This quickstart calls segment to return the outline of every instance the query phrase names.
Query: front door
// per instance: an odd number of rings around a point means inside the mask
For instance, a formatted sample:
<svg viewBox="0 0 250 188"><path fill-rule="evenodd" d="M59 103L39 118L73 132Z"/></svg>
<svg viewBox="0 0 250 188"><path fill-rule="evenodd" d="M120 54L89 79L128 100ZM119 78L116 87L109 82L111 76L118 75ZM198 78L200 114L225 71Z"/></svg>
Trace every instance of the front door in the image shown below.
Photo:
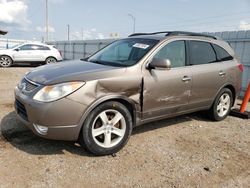
<svg viewBox="0 0 250 188"><path fill-rule="evenodd" d="M153 69L145 71L144 82L143 105L143 119L148 119L156 117L162 117L177 113L183 111L187 109L190 94L191 84L192 80L190 67L186 66L186 58L185 41L175 41L168 43L159 50L152 58L165 59L169 59L171 63L171 69Z"/></svg>
<svg viewBox="0 0 250 188"><path fill-rule="evenodd" d="M22 46L21 46L17 49L16 50L16 51L13 56L15 62L16 61L30 61L34 58L32 54L33 52L32 45L30 44L26 44Z"/></svg>

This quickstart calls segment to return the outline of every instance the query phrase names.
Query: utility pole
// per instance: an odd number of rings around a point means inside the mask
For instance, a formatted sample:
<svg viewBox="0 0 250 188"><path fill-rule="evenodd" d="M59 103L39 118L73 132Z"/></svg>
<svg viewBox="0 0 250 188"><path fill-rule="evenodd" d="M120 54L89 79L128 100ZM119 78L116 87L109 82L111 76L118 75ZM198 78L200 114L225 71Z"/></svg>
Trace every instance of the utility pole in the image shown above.
<svg viewBox="0 0 250 188"><path fill-rule="evenodd" d="M45 28L46 35L45 39L46 37L46 42L48 42L49 38L49 31L48 26L49 28L48 17L48 0L45 0L46 5L45 6L46 19Z"/></svg>
<svg viewBox="0 0 250 188"><path fill-rule="evenodd" d="M70 40L70 26L71 25L67 24L67 29L68 41Z"/></svg>
<svg viewBox="0 0 250 188"><path fill-rule="evenodd" d="M131 15L133 14L128 13L128 17L129 16L132 18L133 22L133 33L135 33L135 24L136 20L135 16Z"/></svg>

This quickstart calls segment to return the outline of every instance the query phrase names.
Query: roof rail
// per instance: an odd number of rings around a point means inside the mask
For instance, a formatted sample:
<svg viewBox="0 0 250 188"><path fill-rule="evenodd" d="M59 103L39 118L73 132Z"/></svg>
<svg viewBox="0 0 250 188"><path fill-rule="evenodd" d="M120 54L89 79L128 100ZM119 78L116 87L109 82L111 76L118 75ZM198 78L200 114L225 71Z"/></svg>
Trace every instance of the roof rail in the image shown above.
<svg viewBox="0 0 250 188"><path fill-rule="evenodd" d="M129 37L135 36L146 35L150 35L161 34L166 33L166 34L170 32L168 31L162 31L160 32L146 33L134 33L128 36Z"/></svg>
<svg viewBox="0 0 250 188"><path fill-rule="evenodd" d="M185 36L197 36L206 37L214 39L217 39L217 37L211 35L199 33L192 32L180 31L164 31L160 32L146 33L135 33L128 36L130 37L134 36L147 35L153 35L166 33L165 36L174 36L178 35Z"/></svg>

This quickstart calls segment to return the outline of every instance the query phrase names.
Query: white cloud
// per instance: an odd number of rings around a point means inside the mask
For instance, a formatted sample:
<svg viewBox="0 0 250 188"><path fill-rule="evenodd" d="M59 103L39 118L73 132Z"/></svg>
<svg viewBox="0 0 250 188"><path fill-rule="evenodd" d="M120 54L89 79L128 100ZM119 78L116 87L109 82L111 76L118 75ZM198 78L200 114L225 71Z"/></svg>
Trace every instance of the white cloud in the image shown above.
<svg viewBox="0 0 250 188"><path fill-rule="evenodd" d="M0 23L7 25L15 25L22 26L22 27L26 26L30 23L31 23L27 17L27 12L28 8L27 4L24 3L26 2L19 0L10 0L12 1L4 0L0 0Z"/></svg>
<svg viewBox="0 0 250 188"><path fill-rule="evenodd" d="M246 21L241 21L239 27L241 30L250 30L250 23L244 22Z"/></svg>
<svg viewBox="0 0 250 188"><path fill-rule="evenodd" d="M46 31L45 27L37 26L36 29L36 31L41 32L45 32ZM55 32L55 28L51 26L50 27L49 25L48 30L50 33L54 33Z"/></svg>
<svg viewBox="0 0 250 188"><path fill-rule="evenodd" d="M84 40L99 39L104 39L105 37L103 33L97 32L98 31L94 28L93 28L89 30L83 30L80 32L81 31L76 31L70 34L70 38L73 40Z"/></svg>

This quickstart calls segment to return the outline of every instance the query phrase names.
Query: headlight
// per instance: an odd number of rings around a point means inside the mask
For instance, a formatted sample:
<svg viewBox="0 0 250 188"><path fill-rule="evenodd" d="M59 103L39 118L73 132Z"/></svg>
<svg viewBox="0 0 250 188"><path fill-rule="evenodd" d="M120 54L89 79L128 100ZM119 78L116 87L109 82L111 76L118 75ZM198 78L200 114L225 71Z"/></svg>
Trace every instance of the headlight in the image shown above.
<svg viewBox="0 0 250 188"><path fill-rule="evenodd" d="M46 86L42 88L42 89L37 92L33 98L35 100L42 102L49 102L57 100L66 96L72 93L81 87L86 83L84 82L66 82L68 83L63 83L59 84Z"/></svg>

